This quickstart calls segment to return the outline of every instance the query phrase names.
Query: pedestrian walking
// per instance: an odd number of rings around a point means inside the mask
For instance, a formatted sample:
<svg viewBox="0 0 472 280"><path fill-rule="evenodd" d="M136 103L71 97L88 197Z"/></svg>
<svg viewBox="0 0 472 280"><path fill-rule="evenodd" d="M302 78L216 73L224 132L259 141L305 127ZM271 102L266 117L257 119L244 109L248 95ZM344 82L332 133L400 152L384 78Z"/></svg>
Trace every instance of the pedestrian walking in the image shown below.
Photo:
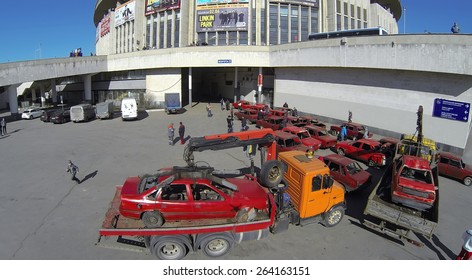
<svg viewBox="0 0 472 280"><path fill-rule="evenodd" d="M207 116L209 117L212 117L212 107L209 101L206 107L207 112Z"/></svg>
<svg viewBox="0 0 472 280"><path fill-rule="evenodd" d="M225 110L225 102L223 97L220 101L221 109L222 111Z"/></svg>
<svg viewBox="0 0 472 280"><path fill-rule="evenodd" d="M288 108L288 105L286 101L283 105L283 108Z"/></svg>
<svg viewBox="0 0 472 280"><path fill-rule="evenodd" d="M298 111L295 106L292 111L292 116L297 117L298 117Z"/></svg>
<svg viewBox="0 0 472 280"><path fill-rule="evenodd" d="M66 171L72 174L71 180L75 181L79 184L80 184L80 180L76 177L76 175L79 171L79 168L75 164L74 165L70 159Z"/></svg>
<svg viewBox="0 0 472 280"><path fill-rule="evenodd" d="M351 123L352 121L352 112L350 111L348 111L348 122Z"/></svg>
<svg viewBox="0 0 472 280"><path fill-rule="evenodd" d="M347 129L345 125L342 125L340 133L340 140L343 141L344 141L347 136Z"/></svg>
<svg viewBox="0 0 472 280"><path fill-rule="evenodd" d="M257 119L260 120L264 118L264 113L262 109L260 109L257 114Z"/></svg>
<svg viewBox="0 0 472 280"><path fill-rule="evenodd" d="M185 127L182 122L180 122L179 131L179 135L181 144L183 145L185 142Z"/></svg>
<svg viewBox="0 0 472 280"><path fill-rule="evenodd" d="M227 98L225 102L226 110L228 110L229 112L231 104L229 100Z"/></svg>
<svg viewBox="0 0 472 280"><path fill-rule="evenodd" d="M241 126L242 128L246 127L247 123L247 122L246 118L242 117L241 122Z"/></svg>
<svg viewBox="0 0 472 280"><path fill-rule="evenodd" d="M5 118L2 118L1 122L1 126L0 128L2 137L4 135L7 135L6 124Z"/></svg>
<svg viewBox="0 0 472 280"><path fill-rule="evenodd" d="M364 133L363 138L367 138L365 139L369 138L369 134L368 127L365 127L365 129Z"/></svg>
<svg viewBox="0 0 472 280"><path fill-rule="evenodd" d="M287 110L284 114L282 123L282 127L286 127L288 123L288 112Z"/></svg>
<svg viewBox="0 0 472 280"><path fill-rule="evenodd" d="M472 257L472 229L468 229L463 233L462 238L464 242L462 246L461 251L457 257L456 259L459 260L470 260Z"/></svg>
<svg viewBox="0 0 472 280"><path fill-rule="evenodd" d="M174 132L175 130L173 125L175 124L171 123L170 123L167 128L167 136L168 134L169 145L174 145Z"/></svg>
<svg viewBox="0 0 472 280"><path fill-rule="evenodd" d="M232 133L233 131L233 119L229 114L227 118L228 133Z"/></svg>

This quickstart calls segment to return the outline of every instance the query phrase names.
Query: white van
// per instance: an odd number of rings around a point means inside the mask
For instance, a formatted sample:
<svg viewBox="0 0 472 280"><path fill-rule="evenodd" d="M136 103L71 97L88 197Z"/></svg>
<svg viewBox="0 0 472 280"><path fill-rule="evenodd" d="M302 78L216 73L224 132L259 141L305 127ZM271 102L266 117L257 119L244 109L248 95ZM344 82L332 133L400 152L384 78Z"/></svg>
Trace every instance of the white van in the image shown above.
<svg viewBox="0 0 472 280"><path fill-rule="evenodd" d="M122 120L124 120L137 119L138 115L137 107L137 103L135 99L133 98L123 98L122 103L121 101L121 106Z"/></svg>

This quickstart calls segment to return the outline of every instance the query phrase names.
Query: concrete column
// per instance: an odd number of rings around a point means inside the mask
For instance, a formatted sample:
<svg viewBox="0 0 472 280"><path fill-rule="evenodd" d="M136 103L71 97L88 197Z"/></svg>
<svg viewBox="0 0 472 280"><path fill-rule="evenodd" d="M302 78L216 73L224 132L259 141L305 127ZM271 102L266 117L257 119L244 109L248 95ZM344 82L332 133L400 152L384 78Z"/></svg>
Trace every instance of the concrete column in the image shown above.
<svg viewBox="0 0 472 280"><path fill-rule="evenodd" d="M189 104L191 108L192 105L192 67L190 67L189 70Z"/></svg>
<svg viewBox="0 0 472 280"><path fill-rule="evenodd" d="M263 84L262 86L262 84L258 84L258 96L256 100L257 103L261 103L262 89ZM259 67L259 75L262 75L262 67Z"/></svg>
<svg viewBox="0 0 472 280"><path fill-rule="evenodd" d="M17 89L18 85L12 85L7 88L8 93L9 97L9 102L10 112L12 116L14 116L18 115L18 108Z"/></svg>
<svg viewBox="0 0 472 280"><path fill-rule="evenodd" d="M32 105L36 99L36 88L32 88L31 90L32 94Z"/></svg>
<svg viewBox="0 0 472 280"><path fill-rule="evenodd" d="M234 102L238 101L236 99L239 94L238 89L238 69L239 68L235 67L235 72L234 81L233 85L234 83L233 99L234 101L232 102Z"/></svg>
<svg viewBox="0 0 472 280"><path fill-rule="evenodd" d="M84 98L86 102L91 102L92 100L92 90L91 79L91 75L85 75L84 78Z"/></svg>
<svg viewBox="0 0 472 280"><path fill-rule="evenodd" d="M45 105L45 92L44 85L41 84L40 87L41 104L41 107L44 107Z"/></svg>
<svg viewBox="0 0 472 280"><path fill-rule="evenodd" d="M56 104L57 102L57 94L56 83L55 79L51 79L51 95L53 104Z"/></svg>

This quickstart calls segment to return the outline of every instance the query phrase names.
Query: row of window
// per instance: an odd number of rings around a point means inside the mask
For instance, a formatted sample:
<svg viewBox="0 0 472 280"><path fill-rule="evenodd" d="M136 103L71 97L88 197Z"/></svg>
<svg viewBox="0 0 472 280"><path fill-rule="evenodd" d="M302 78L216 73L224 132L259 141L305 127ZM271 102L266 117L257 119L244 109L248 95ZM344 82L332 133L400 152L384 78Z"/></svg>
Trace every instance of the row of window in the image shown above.
<svg viewBox="0 0 472 280"><path fill-rule="evenodd" d="M367 20L368 18L367 13L367 9L344 2L343 2L341 6L341 0L336 0L336 25L337 31L341 30L356 29L367 28Z"/></svg>

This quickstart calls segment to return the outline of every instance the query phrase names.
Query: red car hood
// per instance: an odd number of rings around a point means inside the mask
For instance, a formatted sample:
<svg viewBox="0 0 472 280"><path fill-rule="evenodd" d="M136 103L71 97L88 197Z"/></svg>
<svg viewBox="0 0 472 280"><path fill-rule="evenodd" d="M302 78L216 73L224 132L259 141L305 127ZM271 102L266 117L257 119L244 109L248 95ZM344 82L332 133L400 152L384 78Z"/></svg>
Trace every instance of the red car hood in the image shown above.
<svg viewBox="0 0 472 280"><path fill-rule="evenodd" d="M350 174L353 179L361 185L365 183L370 179L368 178L372 175L370 173L364 170L361 171L353 174Z"/></svg>

